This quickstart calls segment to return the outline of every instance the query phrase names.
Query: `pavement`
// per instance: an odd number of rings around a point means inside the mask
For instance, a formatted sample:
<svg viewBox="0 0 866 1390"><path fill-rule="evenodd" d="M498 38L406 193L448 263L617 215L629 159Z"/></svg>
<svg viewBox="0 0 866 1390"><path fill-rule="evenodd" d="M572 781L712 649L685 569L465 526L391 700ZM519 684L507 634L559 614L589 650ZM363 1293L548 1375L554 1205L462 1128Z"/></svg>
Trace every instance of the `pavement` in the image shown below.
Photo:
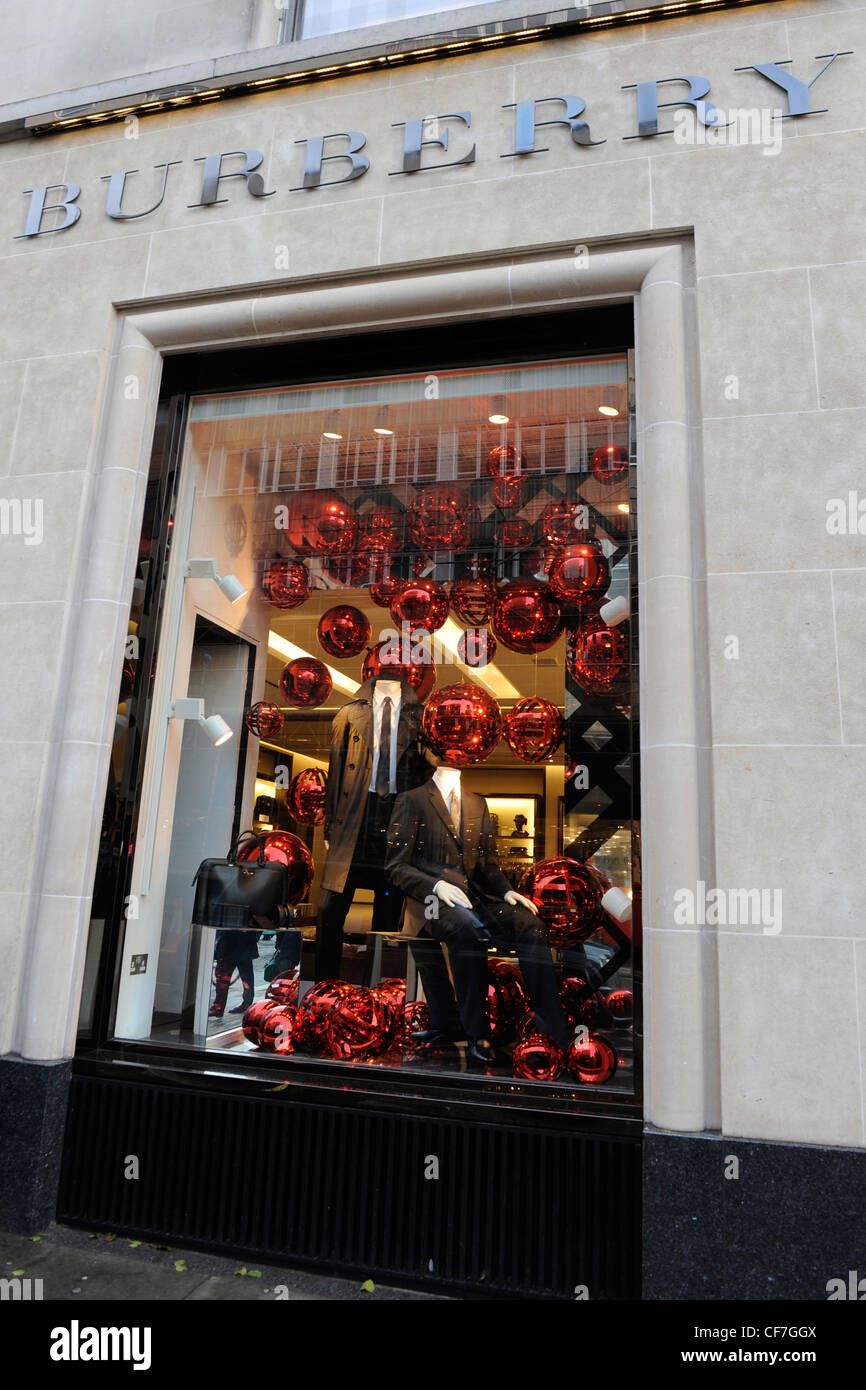
<svg viewBox="0 0 866 1390"><path fill-rule="evenodd" d="M373 1277L344 1278L234 1258L226 1258L101 1232L95 1233L54 1224L37 1236L0 1233L0 1279L42 1280L42 1300L81 1303L100 1301L395 1301L448 1301L446 1296L383 1284Z"/></svg>

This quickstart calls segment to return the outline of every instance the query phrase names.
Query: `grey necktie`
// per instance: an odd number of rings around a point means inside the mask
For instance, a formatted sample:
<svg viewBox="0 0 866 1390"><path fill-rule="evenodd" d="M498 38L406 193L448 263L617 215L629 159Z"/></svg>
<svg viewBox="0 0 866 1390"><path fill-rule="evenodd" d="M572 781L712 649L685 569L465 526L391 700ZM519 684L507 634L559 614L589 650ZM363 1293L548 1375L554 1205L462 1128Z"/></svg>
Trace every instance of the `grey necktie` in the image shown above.
<svg viewBox="0 0 866 1390"><path fill-rule="evenodd" d="M383 797L388 796L390 789L391 733L391 717L392 703L390 697L385 697L383 710L379 743L379 758L377 770L375 789L376 795Z"/></svg>
<svg viewBox="0 0 866 1390"><path fill-rule="evenodd" d="M452 790L449 796L449 801L448 806L450 819L456 836L459 842L461 836L461 819L460 804L457 796L456 791Z"/></svg>

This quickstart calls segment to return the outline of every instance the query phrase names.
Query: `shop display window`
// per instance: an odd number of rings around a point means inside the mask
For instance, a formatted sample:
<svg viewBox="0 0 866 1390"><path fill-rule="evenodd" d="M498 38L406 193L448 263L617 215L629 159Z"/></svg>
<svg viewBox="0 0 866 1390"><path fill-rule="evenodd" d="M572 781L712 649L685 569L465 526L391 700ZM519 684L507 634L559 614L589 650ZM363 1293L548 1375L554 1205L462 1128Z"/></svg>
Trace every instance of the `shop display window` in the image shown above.
<svg viewBox="0 0 866 1390"><path fill-rule="evenodd" d="M146 617L159 628L158 656L145 682L125 663L114 771L122 764L133 687L138 729L146 723L141 794L123 868L123 940L113 1014L113 1037L305 1067L312 1064L506 1080L594 1094L634 1093L634 1024L640 949L635 471L629 357L615 355L191 396L186 414L170 545L162 574L149 574L145 545L130 628Z"/></svg>

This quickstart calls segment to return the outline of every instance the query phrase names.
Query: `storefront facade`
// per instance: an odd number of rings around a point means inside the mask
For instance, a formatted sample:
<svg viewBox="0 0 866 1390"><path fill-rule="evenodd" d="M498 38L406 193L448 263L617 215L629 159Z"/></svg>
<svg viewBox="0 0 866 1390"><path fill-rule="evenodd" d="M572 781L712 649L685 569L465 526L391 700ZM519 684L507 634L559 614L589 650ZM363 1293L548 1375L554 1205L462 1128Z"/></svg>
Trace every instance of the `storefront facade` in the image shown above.
<svg viewBox="0 0 866 1390"><path fill-rule="evenodd" d="M283 44L268 50L270 14L256 10L253 50L69 95L7 108L1 157L7 286L2 403L8 446L2 540L7 971L1 1080L11 1139L5 1222L29 1229L59 1219L413 1280L471 1294L555 1298L824 1297L827 1280L856 1266L863 1168L862 993L866 976L859 872L865 526L857 492L861 247L858 188L862 9L780 1L671 15L612 16L605 5L531 23L496 5L340 33L340 15L281 17ZM191 879L248 829L291 871L274 937L208 905ZM481 936L455 936L461 903L441 894L453 832ZM263 1037L245 1011L268 993L286 1007ZM811 1258L791 1266L791 1226Z"/></svg>

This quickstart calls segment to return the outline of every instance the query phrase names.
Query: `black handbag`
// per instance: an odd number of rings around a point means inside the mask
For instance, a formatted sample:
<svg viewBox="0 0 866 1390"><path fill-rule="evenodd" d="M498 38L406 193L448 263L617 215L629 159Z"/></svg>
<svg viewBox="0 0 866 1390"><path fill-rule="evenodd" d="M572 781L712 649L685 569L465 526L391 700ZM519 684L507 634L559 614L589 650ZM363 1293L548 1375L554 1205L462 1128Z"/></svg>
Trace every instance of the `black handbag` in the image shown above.
<svg viewBox="0 0 866 1390"><path fill-rule="evenodd" d="M232 846L227 857L206 859L200 864L193 880L196 889L192 920L195 925L220 928L246 928L261 929L262 923L256 919L265 918L278 925L285 919L285 906L289 893L289 875L287 865L264 859L264 842L253 831L245 831ZM238 860L237 853L242 842L249 837L259 846L258 858Z"/></svg>

